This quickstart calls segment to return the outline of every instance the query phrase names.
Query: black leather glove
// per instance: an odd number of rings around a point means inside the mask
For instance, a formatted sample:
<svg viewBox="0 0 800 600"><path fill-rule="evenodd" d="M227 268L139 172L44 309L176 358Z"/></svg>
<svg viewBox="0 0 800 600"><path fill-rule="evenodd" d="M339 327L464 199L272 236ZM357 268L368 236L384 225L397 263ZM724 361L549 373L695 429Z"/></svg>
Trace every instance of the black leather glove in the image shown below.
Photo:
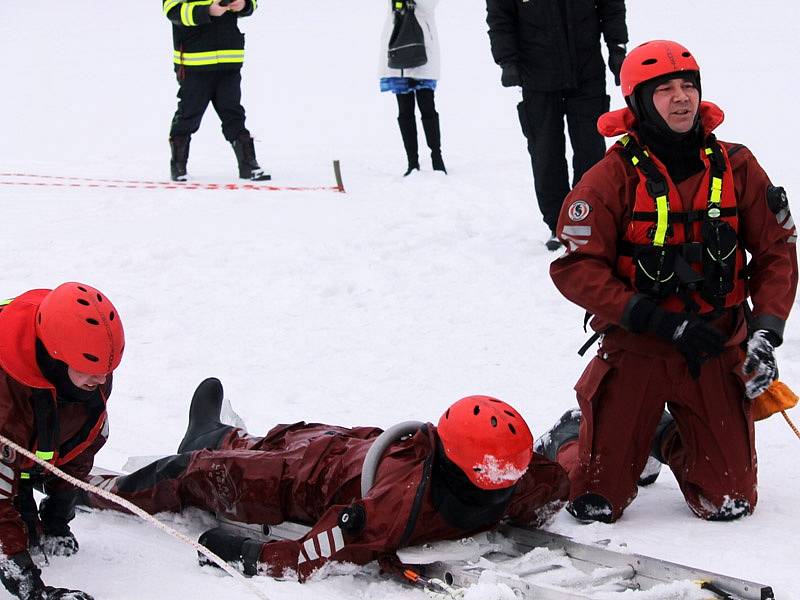
<svg viewBox="0 0 800 600"><path fill-rule="evenodd" d="M745 384L747 397L752 400L763 393L779 375L774 351L780 340L776 334L770 331L761 329L754 332L748 341L745 360L742 366L742 372L746 375L753 375Z"/></svg>
<svg viewBox="0 0 800 600"><path fill-rule="evenodd" d="M243 573L248 576L256 575L262 544L257 540L235 535L220 527L203 532L198 540L199 543L227 562L232 563L241 563L243 567ZM208 560L203 554L197 554L200 565L216 565Z"/></svg>
<svg viewBox="0 0 800 600"><path fill-rule="evenodd" d="M620 86L620 74L622 65L626 56L626 49L624 44L612 44L608 46L609 55L608 60L608 65L610 72L614 75L615 85Z"/></svg>
<svg viewBox="0 0 800 600"><path fill-rule="evenodd" d="M690 374L695 378L699 377L701 364L707 359L721 354L724 349L727 338L723 333L693 313L665 311L649 299L643 298L634 305L630 312L630 330L640 333L648 331L667 341L674 344L686 359Z"/></svg>
<svg viewBox="0 0 800 600"><path fill-rule="evenodd" d="M45 586L41 578L41 571L33 562L28 552L21 552L10 557L0 558L0 579L9 592L21 600L94 600L92 596L81 591Z"/></svg>
<svg viewBox="0 0 800 600"><path fill-rule="evenodd" d="M519 69L517 63L509 62L501 65L502 70L501 79L501 85L504 87L513 87L522 85Z"/></svg>
<svg viewBox="0 0 800 600"><path fill-rule="evenodd" d="M51 493L41 501L39 511L42 527L41 546L46 554L57 556L71 556L79 550L79 545L74 535L70 530L69 523L75 516L75 508L78 497L78 489L72 489Z"/></svg>

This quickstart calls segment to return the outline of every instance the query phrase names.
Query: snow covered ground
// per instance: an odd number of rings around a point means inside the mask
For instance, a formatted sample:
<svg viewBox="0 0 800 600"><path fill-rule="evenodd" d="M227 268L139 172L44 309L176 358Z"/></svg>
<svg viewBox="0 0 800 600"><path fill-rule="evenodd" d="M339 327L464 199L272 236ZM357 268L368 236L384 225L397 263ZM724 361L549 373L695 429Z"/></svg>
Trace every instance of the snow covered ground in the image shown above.
<svg viewBox="0 0 800 600"><path fill-rule="evenodd" d="M522 409L537 436L574 402L572 387L586 361L575 354L584 339L581 310L562 299L549 280L545 234L533 196L529 164L515 115L519 91L502 89L488 50L483 2L443 0L437 14L443 52L443 76L437 95L448 176L432 173L423 153L423 172L406 179L393 97L379 94L376 73L385 2L358 0L333 4L307 0L276 3L264 1L254 17L241 23L249 38L243 98L262 164L273 171L276 185L332 185L331 159L341 159L348 193L167 190L5 185L1 176L0 296L77 279L95 285L111 296L124 320L128 343L110 407L112 435L98 462L119 469L128 456L171 453L181 438L193 387L207 375L221 377L229 398L255 433L294 419L387 426L406 419L436 420L448 403L472 393L494 394ZM0 23L5 82L0 93L0 172L152 180L168 178L167 131L174 107L170 28L155 2L3 2ZM629 27L633 44L654 38L676 38L694 50L702 65L704 97L720 104L729 114L719 137L749 144L773 179L793 196L800 187L794 156L797 58L795 2L723 0L653 2L629 1ZM553 529L582 540L611 539L611 545L770 584L782 600L800 597L795 548L800 535L798 441L779 416L757 425L761 497L756 515L734 523L704 523L691 515L669 473L645 490L616 525L578 525L566 514L559 515ZM79 587L102 599L250 598L230 579L196 566L194 552L126 516L104 514L78 517L75 526L82 552L70 559L52 559L44 574L48 584ZM391 582L349 575L303 585L257 578L256 582L271 599L420 598L424 595ZM233 181L235 161L211 110L193 143L189 171L200 182ZM800 388L800 327L794 318L778 355L783 380ZM194 536L202 526L196 518L174 517L169 521ZM496 585L471 592L470 598L503 597ZM690 592L673 590L662 597L691 598ZM615 87L612 106L622 105Z"/></svg>

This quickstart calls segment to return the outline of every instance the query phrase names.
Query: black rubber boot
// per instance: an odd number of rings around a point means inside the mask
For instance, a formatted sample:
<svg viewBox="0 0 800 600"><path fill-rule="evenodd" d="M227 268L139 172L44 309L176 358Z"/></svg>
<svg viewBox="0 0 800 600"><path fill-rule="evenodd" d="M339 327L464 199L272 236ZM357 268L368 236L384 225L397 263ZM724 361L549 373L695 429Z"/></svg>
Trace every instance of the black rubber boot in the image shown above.
<svg viewBox="0 0 800 600"><path fill-rule="evenodd" d="M223 438L234 428L221 422L220 416L223 399L223 388L221 382L215 378L208 378L199 384L192 398L189 414L189 423L185 434L178 448L178 453L204 449L215 449Z"/></svg>
<svg viewBox="0 0 800 600"><path fill-rule="evenodd" d="M667 463L663 456L661 447L664 436L667 431L674 422L672 415L668 412L664 411L658 425L653 439L649 458L638 481L638 485L642 487L650 485L656 481L660 473L661 465Z"/></svg>
<svg viewBox="0 0 800 600"><path fill-rule="evenodd" d="M172 181L187 181L187 164L189 152L190 140L190 136L174 136L169 139L171 151L170 171Z"/></svg>
<svg viewBox="0 0 800 600"><path fill-rule="evenodd" d="M580 409L571 409L563 414L557 423L536 440L534 447L535 452L544 455L550 460L555 462L559 450L566 442L578 439L579 433L581 414Z"/></svg>
<svg viewBox="0 0 800 600"><path fill-rule="evenodd" d="M234 140L231 143L237 159L240 178L255 181L267 181L271 179L271 175L265 172L259 165L256 159L253 137L245 130Z"/></svg>
<svg viewBox="0 0 800 600"><path fill-rule="evenodd" d="M413 170L419 170L418 146L416 120L413 113L409 116L400 116L397 118L408 162L408 166L404 176L408 176Z"/></svg>
<svg viewBox="0 0 800 600"><path fill-rule="evenodd" d="M441 137L439 119L438 113L435 117L422 118L423 129L425 133L427 144L431 152L432 166L433 170L447 173L443 160L441 152Z"/></svg>

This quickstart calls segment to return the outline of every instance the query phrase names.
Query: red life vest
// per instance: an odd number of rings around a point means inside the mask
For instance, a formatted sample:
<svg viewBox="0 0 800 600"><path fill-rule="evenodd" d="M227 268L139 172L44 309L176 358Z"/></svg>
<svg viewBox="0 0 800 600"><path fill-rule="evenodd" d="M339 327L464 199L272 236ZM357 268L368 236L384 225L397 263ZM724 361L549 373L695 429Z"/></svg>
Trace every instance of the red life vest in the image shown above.
<svg viewBox="0 0 800 600"><path fill-rule="evenodd" d="M638 291L659 299L666 310L708 313L741 304L747 296L743 275L746 258L738 238L739 227L736 196L731 164L726 150L710 133L701 151L701 159L706 167L695 197L684 201L663 164L641 147L633 135L628 134L621 139L617 148L635 167L639 177L633 211L618 252L617 273Z"/></svg>

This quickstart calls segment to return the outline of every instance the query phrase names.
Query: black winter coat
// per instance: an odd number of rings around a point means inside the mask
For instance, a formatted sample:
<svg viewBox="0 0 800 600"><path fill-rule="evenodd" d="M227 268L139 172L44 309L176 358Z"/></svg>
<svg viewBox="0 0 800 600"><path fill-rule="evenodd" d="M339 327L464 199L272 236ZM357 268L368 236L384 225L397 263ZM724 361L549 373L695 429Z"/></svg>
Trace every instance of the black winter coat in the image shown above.
<svg viewBox="0 0 800 600"><path fill-rule="evenodd" d="M244 9L236 13L227 12L218 17L211 17L208 12L208 4L186 0L162 0L163 11L173 25L174 61L176 71L181 67L196 70L217 70L240 69L244 60L245 35L238 29L238 19L252 15L258 0L246 0Z"/></svg>
<svg viewBox="0 0 800 600"><path fill-rule="evenodd" d="M600 38L601 32L607 45L627 43L628 37L625 19L625 0L487 0L487 21L493 57L497 64L512 62L518 63L524 87L539 91L551 91L584 87L587 82L605 78L605 64L601 53Z"/></svg>

